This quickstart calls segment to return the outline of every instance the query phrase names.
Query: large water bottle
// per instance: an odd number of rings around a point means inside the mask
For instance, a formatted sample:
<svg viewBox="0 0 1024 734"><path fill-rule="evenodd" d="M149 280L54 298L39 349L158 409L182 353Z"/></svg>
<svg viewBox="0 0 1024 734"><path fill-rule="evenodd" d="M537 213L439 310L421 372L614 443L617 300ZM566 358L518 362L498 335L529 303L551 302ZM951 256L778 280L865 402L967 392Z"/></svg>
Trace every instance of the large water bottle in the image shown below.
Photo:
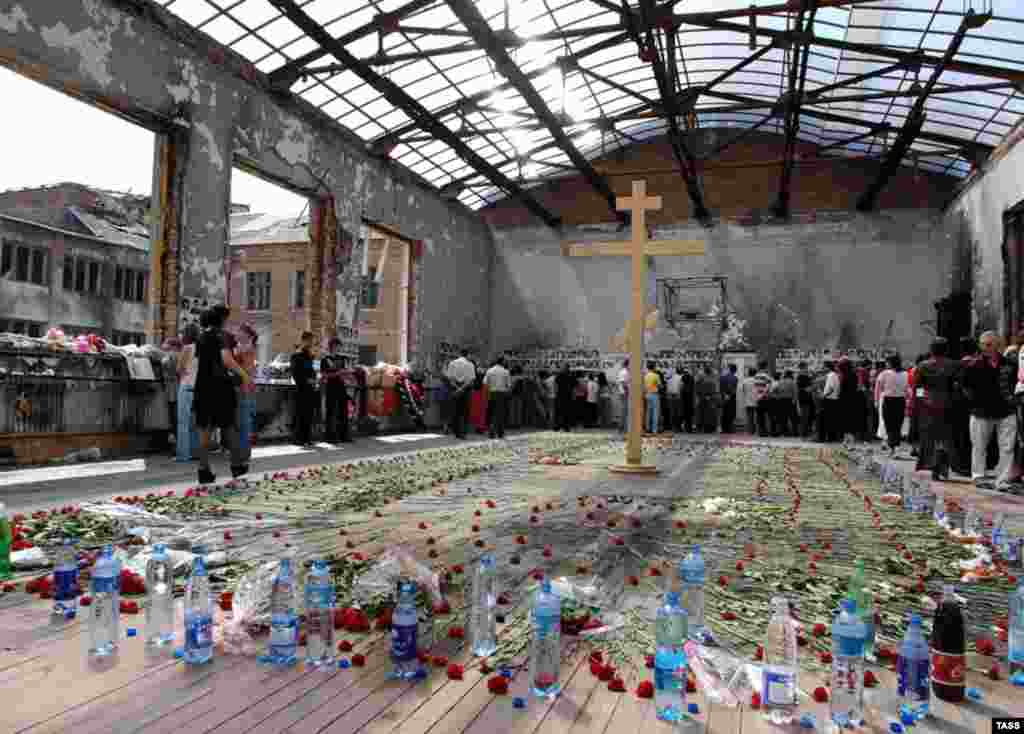
<svg viewBox="0 0 1024 734"><path fill-rule="evenodd" d="M334 662L334 634L333 615L335 591L327 563L321 559L313 560L310 572L306 579L305 594L305 603L307 626L306 663L316 666L331 666Z"/></svg>
<svg viewBox="0 0 1024 734"><path fill-rule="evenodd" d="M787 725L792 722L797 708L798 664L797 636L794 622L790 614L789 600L784 597L772 597L773 615L769 622L765 637L764 652L763 680L761 697L764 714L775 725Z"/></svg>
<svg viewBox="0 0 1024 734"><path fill-rule="evenodd" d="M550 580L545 578L535 596L532 615L533 633L531 644L530 671L531 691L535 696L549 698L557 696L560 690L559 675L561 661L560 655L561 598L552 591Z"/></svg>
<svg viewBox="0 0 1024 734"><path fill-rule="evenodd" d="M866 659L874 660L874 648L877 629L875 622L875 612L873 596L865 580L865 568L863 559L858 559L855 566L855 571L848 586L848 597L854 601L855 609L865 627L865 634L864 655Z"/></svg>
<svg viewBox="0 0 1024 734"><path fill-rule="evenodd" d="M146 645L164 645L174 640L174 607L173 584L173 567L165 545L155 544L150 558L147 563L146 572L147 605L145 623Z"/></svg>
<svg viewBox="0 0 1024 734"><path fill-rule="evenodd" d="M913 614L901 645L897 662L898 684L898 692L902 702L901 708L905 708L917 719L927 716L929 708L930 690L930 653L928 644L923 635L921 616Z"/></svg>
<svg viewBox="0 0 1024 734"><path fill-rule="evenodd" d="M74 540L70 538L65 538L57 552L54 574L54 600L53 613L54 617L71 620L77 616L77 600L80 592L79 587L79 577Z"/></svg>
<svg viewBox="0 0 1024 734"><path fill-rule="evenodd" d="M270 603L271 627L267 654L261 661L280 666L288 666L294 664L297 659L298 633L298 617L296 605L296 589L292 569L291 558L287 555L280 560L278 571L272 582Z"/></svg>
<svg viewBox="0 0 1024 734"><path fill-rule="evenodd" d="M863 719L863 676L864 660L863 651L866 632L864 624L856 610L855 602L849 598L844 598L841 603L841 610L832 623L833 657L831 683L830 714L833 721L840 727L859 726Z"/></svg>
<svg viewBox="0 0 1024 734"><path fill-rule="evenodd" d="M683 647L687 639L687 613L680 605L679 593L667 592L664 603L658 610L656 617L656 649L654 663L654 681L656 714L658 718L665 721L680 721L686 710L685 700L686 696L687 660Z"/></svg>
<svg viewBox="0 0 1024 734"><path fill-rule="evenodd" d="M694 544L690 553L683 558L679 565L680 588L682 597L682 605L687 612L688 630L688 636L698 642L702 641L705 633L704 620L704 602L705 564L700 545Z"/></svg>
<svg viewBox="0 0 1024 734"><path fill-rule="evenodd" d="M197 545L192 550L194 555L190 578L187 586L184 607L184 659L186 663L195 665L207 663L212 659L213 650L212 633L213 622L211 594L205 559L206 547Z"/></svg>
<svg viewBox="0 0 1024 734"><path fill-rule="evenodd" d="M396 605L392 615L391 644L391 653L392 669L387 676L392 679L411 680L417 678L420 673L420 666L417 654L418 615L416 605L417 585L412 579L402 578L398 580Z"/></svg>
<svg viewBox="0 0 1024 734"><path fill-rule="evenodd" d="M119 614L120 610L119 587L120 566L113 554L113 546L105 545L95 563L92 575L91 590L93 599L89 629L89 641L88 654L92 657L104 657L114 653L119 639Z"/></svg>
<svg viewBox="0 0 1024 734"><path fill-rule="evenodd" d="M472 652L477 657L490 657L496 650L496 628L495 607L496 603L495 586L495 576L496 572L494 555L485 552L480 558L476 566L472 593L471 628Z"/></svg>
<svg viewBox="0 0 1024 734"><path fill-rule="evenodd" d="M1024 675L1024 581L1009 597L1009 630L1008 665L1011 676L1017 674Z"/></svg>

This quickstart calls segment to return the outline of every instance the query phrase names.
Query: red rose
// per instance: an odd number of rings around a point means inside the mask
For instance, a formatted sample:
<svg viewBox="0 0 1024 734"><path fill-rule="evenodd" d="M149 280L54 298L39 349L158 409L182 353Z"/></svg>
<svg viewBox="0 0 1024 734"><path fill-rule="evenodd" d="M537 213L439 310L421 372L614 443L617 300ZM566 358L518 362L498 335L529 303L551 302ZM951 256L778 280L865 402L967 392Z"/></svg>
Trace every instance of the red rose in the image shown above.
<svg viewBox="0 0 1024 734"><path fill-rule="evenodd" d="M5 583L2 588L3 592L8 593L16 591L16 585L12 583Z"/></svg>
<svg viewBox="0 0 1024 734"><path fill-rule="evenodd" d="M603 651L594 651L590 654L589 658L591 662L597 661L595 662L602 663L603 661Z"/></svg>
<svg viewBox="0 0 1024 734"><path fill-rule="evenodd" d="M824 687L820 686L814 689L813 695L813 699L818 703L824 703L828 702L829 698L828 690Z"/></svg>
<svg viewBox="0 0 1024 734"><path fill-rule="evenodd" d="M424 665L429 665L431 661L431 656L429 652L425 650L417 650L417 658L420 663Z"/></svg>
<svg viewBox="0 0 1024 734"><path fill-rule="evenodd" d="M92 602L92 598L89 596L82 596L79 600L79 605L85 607L90 606Z"/></svg>
<svg viewBox="0 0 1024 734"><path fill-rule="evenodd" d="M471 526L472 533L473 532L479 532L480 530L480 526L475 524Z"/></svg>
<svg viewBox="0 0 1024 734"><path fill-rule="evenodd" d="M636 576L629 576L627 579L627 583L632 586L639 586L639 578Z"/></svg>
<svg viewBox="0 0 1024 734"><path fill-rule="evenodd" d="M120 603L120 613L133 615L139 613L139 607L136 601L132 601L122 600Z"/></svg>
<svg viewBox="0 0 1024 734"><path fill-rule="evenodd" d="M598 673L598 677L601 681L605 682L609 681L613 679L615 675L615 668L609 665L603 665Z"/></svg>
<svg viewBox="0 0 1024 734"><path fill-rule="evenodd" d="M808 551L808 546L805 544L801 544L799 547L799 551L804 553Z"/></svg>
<svg viewBox="0 0 1024 734"><path fill-rule="evenodd" d="M648 699L653 698L654 690L653 685L651 681L645 680L639 684L636 690L636 695L640 698Z"/></svg>
<svg viewBox="0 0 1024 734"><path fill-rule="evenodd" d="M464 639L464 628L456 626L449 628L448 633L448 637L451 639Z"/></svg>
<svg viewBox="0 0 1024 734"><path fill-rule="evenodd" d="M515 542L520 545L525 545L527 542L526 536L520 535L518 537L517 535Z"/></svg>
<svg viewBox="0 0 1024 734"><path fill-rule="evenodd" d="M660 569L653 566L649 568L649 575L653 577L657 577L662 575Z"/></svg>
<svg viewBox="0 0 1024 734"><path fill-rule="evenodd" d="M350 632L357 633L369 632L370 628L369 618L362 610L351 608L343 608L341 618L342 628Z"/></svg>
<svg viewBox="0 0 1024 734"><path fill-rule="evenodd" d="M723 611L720 616L723 620L728 621L733 621L737 619L737 617L735 613L731 611Z"/></svg>
<svg viewBox="0 0 1024 734"><path fill-rule="evenodd" d="M827 632L826 626L822 623L815 623L812 629L812 634L816 637L820 637L824 636Z"/></svg>
<svg viewBox="0 0 1024 734"><path fill-rule="evenodd" d="M645 667L649 669L653 669L654 665L654 655L645 655Z"/></svg>
<svg viewBox="0 0 1024 734"><path fill-rule="evenodd" d="M438 655L432 658L432 664L436 667L446 667L448 664L448 657Z"/></svg>
<svg viewBox="0 0 1024 734"><path fill-rule="evenodd" d="M445 615L451 613L451 608L449 603L445 599L444 601L437 603L433 606L433 611L435 615Z"/></svg>
<svg viewBox="0 0 1024 734"><path fill-rule="evenodd" d="M823 544L823 549L826 550L831 550L832 548L832 544L827 542Z"/></svg>
<svg viewBox="0 0 1024 734"><path fill-rule="evenodd" d="M463 666L453 663L447 666L447 675L450 680L462 680L464 672Z"/></svg>
<svg viewBox="0 0 1024 734"><path fill-rule="evenodd" d="M492 694L499 695L503 695L507 693L508 689L508 679L502 676L495 676L488 679L487 687Z"/></svg>
<svg viewBox="0 0 1024 734"><path fill-rule="evenodd" d="M491 500L487 500L485 504L488 508L493 509L496 507L495 501Z"/></svg>
<svg viewBox="0 0 1024 734"><path fill-rule="evenodd" d="M428 529L428 525L424 522L420 522L418 526L420 530L426 530Z"/></svg>
<svg viewBox="0 0 1024 734"><path fill-rule="evenodd" d="M876 649L876 657L881 660L892 660L896 658L896 653L892 648L883 646Z"/></svg>
<svg viewBox="0 0 1024 734"><path fill-rule="evenodd" d="M548 558L552 557L553 552L551 546L545 546L542 553L543 557Z"/></svg>
<svg viewBox="0 0 1024 734"><path fill-rule="evenodd" d="M348 640L342 640L338 645L338 652L351 652L353 648L352 643Z"/></svg>
<svg viewBox="0 0 1024 734"><path fill-rule="evenodd" d="M1001 670L998 664L992 665L987 674L990 679L996 681L1000 680L1001 676Z"/></svg>
<svg viewBox="0 0 1024 734"><path fill-rule="evenodd" d="M378 630L383 630L390 629L392 625L393 615L393 610L389 607L380 611L375 620L375 625Z"/></svg>
<svg viewBox="0 0 1024 734"><path fill-rule="evenodd" d="M865 687L873 687L877 685L878 681L874 673L870 670L864 670L863 683Z"/></svg>
<svg viewBox="0 0 1024 734"><path fill-rule="evenodd" d="M219 603L220 608L224 611L230 611L233 607L233 592L222 592L220 596Z"/></svg>
<svg viewBox="0 0 1024 734"><path fill-rule="evenodd" d="M590 663L590 671L593 676L598 677L600 676L604 668L603 663L599 660L594 660L592 659Z"/></svg>
<svg viewBox="0 0 1024 734"><path fill-rule="evenodd" d="M365 666L366 660L365 656L362 654L354 654L351 659L351 664L355 667L361 667Z"/></svg>
<svg viewBox="0 0 1024 734"><path fill-rule="evenodd" d="M742 572L744 569L744 565L742 561L737 561L735 565L736 570Z"/></svg>
<svg viewBox="0 0 1024 734"><path fill-rule="evenodd" d="M825 664L829 664L833 662L833 657L831 653L827 651L819 653L819 658L821 663Z"/></svg>
<svg viewBox="0 0 1024 734"><path fill-rule="evenodd" d="M751 709L756 710L760 709L761 703L761 697L759 693L755 691L751 695L750 705Z"/></svg>
<svg viewBox="0 0 1024 734"><path fill-rule="evenodd" d="M451 572L454 574L461 574L465 571L461 564L456 564L451 567Z"/></svg>
<svg viewBox="0 0 1024 734"><path fill-rule="evenodd" d="M492 668L491 668L486 660L482 660L479 665L479 670L481 674L486 675L492 672Z"/></svg>
<svg viewBox="0 0 1024 734"><path fill-rule="evenodd" d="M988 638L979 638L975 643L977 654L989 656L993 655L995 647L993 641Z"/></svg>
<svg viewBox="0 0 1024 734"><path fill-rule="evenodd" d="M762 645L758 645L755 651L754 658L757 662L763 660L764 654L764 650Z"/></svg>
<svg viewBox="0 0 1024 734"><path fill-rule="evenodd" d="M720 575L718 581L719 585L722 587L728 586L729 581L728 577L724 575Z"/></svg>
<svg viewBox="0 0 1024 734"><path fill-rule="evenodd" d="M608 690L615 692L626 692L625 683L621 677L617 677L608 683Z"/></svg>

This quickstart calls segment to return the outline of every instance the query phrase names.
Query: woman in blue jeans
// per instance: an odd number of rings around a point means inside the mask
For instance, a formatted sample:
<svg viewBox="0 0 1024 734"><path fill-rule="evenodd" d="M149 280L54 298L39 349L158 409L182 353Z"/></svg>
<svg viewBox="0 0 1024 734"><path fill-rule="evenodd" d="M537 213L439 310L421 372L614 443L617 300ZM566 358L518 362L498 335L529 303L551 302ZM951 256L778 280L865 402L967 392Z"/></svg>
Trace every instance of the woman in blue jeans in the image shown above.
<svg viewBox="0 0 1024 734"><path fill-rule="evenodd" d="M193 452L198 445L198 439L193 420L193 395L198 365L198 359L196 355L196 343L199 333L198 327L192 323L186 329L183 336L183 347L177 358L178 391L177 406L176 462L188 462L192 460Z"/></svg>

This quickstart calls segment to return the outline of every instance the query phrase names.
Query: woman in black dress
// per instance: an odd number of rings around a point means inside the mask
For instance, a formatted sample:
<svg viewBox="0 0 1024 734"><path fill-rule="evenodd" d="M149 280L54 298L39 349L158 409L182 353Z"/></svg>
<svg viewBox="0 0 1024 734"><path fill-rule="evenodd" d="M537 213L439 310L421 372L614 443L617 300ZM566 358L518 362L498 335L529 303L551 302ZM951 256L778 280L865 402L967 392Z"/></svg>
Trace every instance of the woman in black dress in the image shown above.
<svg viewBox="0 0 1024 734"><path fill-rule="evenodd" d="M199 337L196 353L199 359L193 401L193 413L199 439L199 446L197 452L199 462L198 477L200 485L212 483L216 478L209 466L209 443L211 431L220 428L222 440L230 450L232 476L237 477L247 473L249 469L241 452L237 425L238 407L237 386L242 382L247 382L249 377L237 363L226 343L223 327L231 311L226 305L216 305L206 313L206 328Z"/></svg>

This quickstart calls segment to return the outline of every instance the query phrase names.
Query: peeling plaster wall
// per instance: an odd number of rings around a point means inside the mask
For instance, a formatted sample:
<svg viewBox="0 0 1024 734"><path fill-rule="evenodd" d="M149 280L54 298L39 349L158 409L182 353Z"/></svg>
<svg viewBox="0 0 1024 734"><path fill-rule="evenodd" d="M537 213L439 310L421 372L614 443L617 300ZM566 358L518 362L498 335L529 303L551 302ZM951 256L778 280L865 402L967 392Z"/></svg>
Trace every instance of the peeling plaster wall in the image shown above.
<svg viewBox="0 0 1024 734"><path fill-rule="evenodd" d="M1017 144L989 167L965 189L949 209L948 227L965 239L966 251L973 261L968 267L973 273L972 320L975 333L991 329L1005 335L1014 325L1007 324L1004 306L1005 268L1003 249L1005 232L1004 215L1007 211L1024 202L1024 145Z"/></svg>
<svg viewBox="0 0 1024 734"><path fill-rule="evenodd" d="M67 0L45 3L0 1L0 62L45 78L47 84L102 103L129 118L167 126L176 117L187 121L175 185L180 194L179 322L193 320L204 306L224 299L227 289L224 267L227 250L231 168L235 161L277 183L310 195L327 190L334 195L340 226L357 234L362 217L388 226L407 238L424 240L424 258L417 273L413 341L418 350L409 357L426 363L437 341L461 342L472 339L487 345L490 323L489 286L494 244L487 227L474 214L415 182L411 175L365 153L358 141L305 103L274 96L229 70L240 62L228 51L228 63L217 63L221 48L151 3L134 0ZM357 305L361 252L355 251L336 278L339 328L358 324ZM134 16L121 8L138 5L159 22Z"/></svg>
<svg viewBox="0 0 1024 734"><path fill-rule="evenodd" d="M948 294L954 249L936 212L901 211L872 216L837 215L837 221L753 227L722 224L710 230L688 225L655 227L653 238L705 239L709 253L702 257L654 257L649 272L647 304L656 304L656 278L688 274L721 274L728 277L729 303L748 324L747 334L754 349L768 349L789 338L796 347L817 348L834 345L844 332L866 347L880 343L890 319L895 321L890 345L907 355L919 352L929 339L920 322L935 319L933 302ZM581 337L587 345L606 350L628 320L629 258L562 258L557 234L540 229L495 230L496 250L493 297L495 349L575 345ZM565 232L566 241L622 240L622 234L575 230ZM650 349L669 348L679 343L674 331L659 328ZM797 323L790 328L776 304L795 312Z"/></svg>

